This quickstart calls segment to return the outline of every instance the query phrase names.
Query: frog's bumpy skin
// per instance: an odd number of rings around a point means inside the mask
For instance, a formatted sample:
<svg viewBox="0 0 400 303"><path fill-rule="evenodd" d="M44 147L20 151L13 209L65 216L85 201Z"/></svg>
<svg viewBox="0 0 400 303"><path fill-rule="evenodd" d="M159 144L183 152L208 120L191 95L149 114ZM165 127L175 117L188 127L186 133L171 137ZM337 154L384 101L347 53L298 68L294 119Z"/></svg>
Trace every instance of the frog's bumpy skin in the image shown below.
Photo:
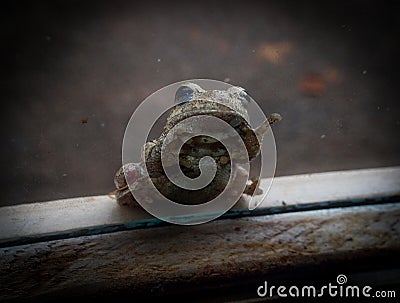
<svg viewBox="0 0 400 303"><path fill-rule="evenodd" d="M138 203L153 215L168 222L180 224L197 224L209 221L221 215L232 207L244 193L250 194L249 208L254 208L261 202L253 200L254 196L259 193L257 177L249 184L250 161L259 155L268 152L269 158L267 170L261 165L259 176L272 178L275 170L276 152L272 131L265 126L268 121L260 109L243 88L212 80L194 80L168 86L158 91L145 100L137 109L128 124L125 134L123 146L123 165L115 176L116 194L119 205L130 205ZM157 106L163 107L159 112L160 116L168 110L169 114L166 124L159 138L142 144L141 161L135 163L131 159L132 149L138 148L127 138L139 138L143 141L143 134L135 129L151 126L145 118L145 113L154 112ZM256 108L256 122L259 127L256 134L254 125L250 125L248 106L252 114ZM170 100L167 107L159 100ZM261 145L264 135L268 144ZM265 197L265 190L259 200ZM265 125L261 127L263 121Z"/></svg>

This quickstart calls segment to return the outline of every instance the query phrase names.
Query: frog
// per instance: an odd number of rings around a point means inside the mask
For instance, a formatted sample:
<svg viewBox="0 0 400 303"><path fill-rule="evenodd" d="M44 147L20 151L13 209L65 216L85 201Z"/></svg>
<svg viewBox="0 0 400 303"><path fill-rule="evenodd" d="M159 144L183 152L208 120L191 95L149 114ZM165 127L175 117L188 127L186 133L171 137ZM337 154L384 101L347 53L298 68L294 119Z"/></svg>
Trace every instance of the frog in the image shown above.
<svg viewBox="0 0 400 303"><path fill-rule="evenodd" d="M149 178L155 187L162 195L176 203L194 205L205 203L216 197L223 191L230 179L232 170L237 174L247 174L239 164L234 164L229 153L223 144L211 136L203 135L195 136L184 142L179 152L179 168L188 178L197 178L201 173L200 161L205 156L211 157L214 161L216 169L214 179L202 189L192 190L180 187L170 180L166 173L161 157L168 135L173 128L179 126L181 122L188 118L206 115L220 119L229 124L241 138L247 151L246 160L251 161L259 155L262 140L271 125L283 119L279 113L272 113L257 127L253 129L250 124L247 106L252 100L244 88L237 86L232 86L225 90L206 90L197 84L190 82L185 82L176 89L174 104L170 112L163 130L158 138L145 143L142 149L141 162L135 163L126 163L119 168L114 177L115 191L111 193L120 206L138 206L137 202L132 194L134 190L148 191L155 190L150 188L144 180ZM259 194L263 192L257 187L259 180L251 177L240 194L249 195ZM143 201L148 204L154 201Z"/></svg>

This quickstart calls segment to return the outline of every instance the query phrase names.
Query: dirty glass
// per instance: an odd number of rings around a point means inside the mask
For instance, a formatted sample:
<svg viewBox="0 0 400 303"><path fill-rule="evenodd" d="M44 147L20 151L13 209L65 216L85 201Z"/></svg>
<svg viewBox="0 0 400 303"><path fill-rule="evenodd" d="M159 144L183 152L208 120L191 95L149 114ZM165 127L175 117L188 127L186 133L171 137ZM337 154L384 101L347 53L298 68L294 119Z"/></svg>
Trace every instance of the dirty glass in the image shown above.
<svg viewBox="0 0 400 303"><path fill-rule="evenodd" d="M322 3L318 1L295 2L275 1L208 2L204 1L159 3L130 1L33 1L10 4L2 10L2 119L1 179L2 189L1 206L72 197L105 194L114 189L113 176L121 164L122 137L129 118L137 105L153 92L169 84L187 79L206 78L223 81L244 87L266 113L277 112L285 118L274 130L277 148L277 176L339 170L400 165L398 134L400 130L399 105L398 46L399 28L398 7L380 2L349 1Z"/></svg>

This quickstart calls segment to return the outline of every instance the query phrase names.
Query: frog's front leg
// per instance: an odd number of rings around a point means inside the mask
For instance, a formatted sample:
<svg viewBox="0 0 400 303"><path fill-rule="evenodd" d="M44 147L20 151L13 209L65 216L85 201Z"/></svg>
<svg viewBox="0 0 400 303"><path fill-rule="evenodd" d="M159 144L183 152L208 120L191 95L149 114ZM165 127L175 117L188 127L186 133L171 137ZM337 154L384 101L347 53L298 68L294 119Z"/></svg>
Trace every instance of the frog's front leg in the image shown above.
<svg viewBox="0 0 400 303"><path fill-rule="evenodd" d="M273 113L259 126L254 130L257 137L260 143L261 143L270 126L274 124L274 123L282 120L282 116L280 114L274 113Z"/></svg>
<svg viewBox="0 0 400 303"><path fill-rule="evenodd" d="M263 192L261 188L257 188L257 187L259 183L259 179L255 177L249 180L250 182L251 183L247 184L243 193L251 196L256 195L261 195Z"/></svg>
<svg viewBox="0 0 400 303"><path fill-rule="evenodd" d="M259 179L255 177L254 177L250 179L249 179L243 191L243 194L250 195L250 196L263 194L262 193L262 189L258 188L257 188L259 181ZM240 175L241 177L246 178L248 177L248 174L245 168L239 165L238 164L236 171L236 173Z"/></svg>

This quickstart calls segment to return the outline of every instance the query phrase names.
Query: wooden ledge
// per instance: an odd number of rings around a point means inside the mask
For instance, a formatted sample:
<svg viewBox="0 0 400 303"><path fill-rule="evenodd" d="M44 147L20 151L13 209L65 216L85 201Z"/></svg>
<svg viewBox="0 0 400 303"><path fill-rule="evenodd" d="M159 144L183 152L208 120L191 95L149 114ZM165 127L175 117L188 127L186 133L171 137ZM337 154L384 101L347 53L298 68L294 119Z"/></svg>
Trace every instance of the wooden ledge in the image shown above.
<svg viewBox="0 0 400 303"><path fill-rule="evenodd" d="M326 264L335 264L332 273L332 279L342 272L347 274L358 260L362 260L364 270L372 266L368 258L372 256L379 256L381 262L387 260L388 256L397 256L400 251L400 204L375 205L282 214L215 221L208 224L196 226L169 226L161 228L137 230L39 243L23 246L0 249L0 293L4 299L27 297L37 299L58 296L117 296L124 294L131 298L150 295L188 295L205 288L211 290L237 282L237 286L247 285L256 299L256 287L266 279L272 282L283 272L293 273L305 266L319 266L319 270L328 268ZM321 271L315 274L314 279L322 275Z"/></svg>
<svg viewBox="0 0 400 303"><path fill-rule="evenodd" d="M117 299L122 297L133 300L141 296L169 295L178 298L205 300L206 295L220 291L218 297L249 300L257 299L256 289L264 280L300 283L306 281L335 281L337 274L346 274L350 280L372 270L372 275L362 276L365 281L373 285L400 285L400 198L400 168L390 168L337 172L276 178L267 199L259 209L251 213L240 205L225 215L224 220L216 220L199 226L181 226L167 225L157 228L144 228L161 221L152 218L138 208L131 209L119 208L115 202L103 196L73 199L0 208L2 248L0 248L0 301L60 299L72 300L76 297ZM130 230L118 231L119 225ZM29 245L22 245L27 238Z"/></svg>

